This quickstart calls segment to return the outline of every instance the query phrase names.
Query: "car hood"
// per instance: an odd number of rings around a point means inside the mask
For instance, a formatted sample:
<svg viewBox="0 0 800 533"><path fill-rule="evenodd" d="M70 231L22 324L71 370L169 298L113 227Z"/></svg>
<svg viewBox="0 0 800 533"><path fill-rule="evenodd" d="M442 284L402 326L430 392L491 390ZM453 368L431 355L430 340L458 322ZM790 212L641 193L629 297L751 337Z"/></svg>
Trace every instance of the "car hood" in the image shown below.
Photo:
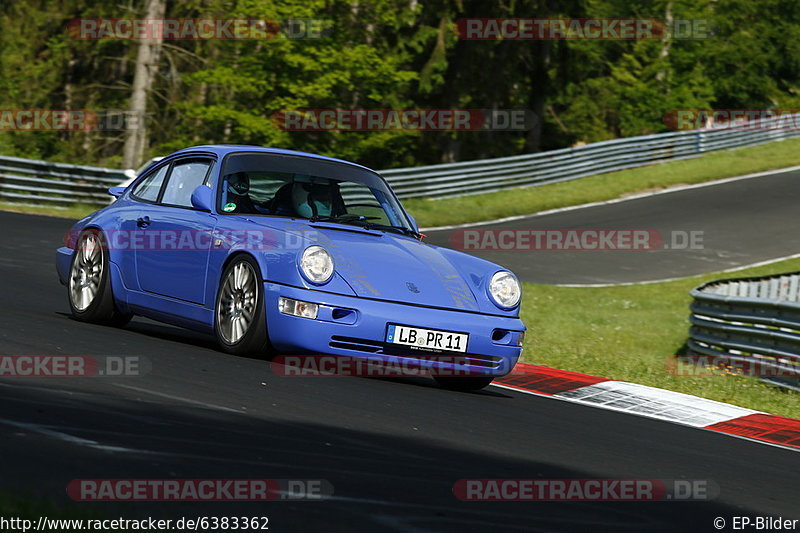
<svg viewBox="0 0 800 533"><path fill-rule="evenodd" d="M360 297L427 306L459 309L466 311L516 316L516 312L503 311L493 304L486 293L487 280L501 268L489 262L460 252L427 244L416 239L403 235L338 224L291 221L276 224L274 220L264 219L257 222L292 235L298 255L308 246L315 244L325 247L333 257L337 275L343 279L356 295Z"/></svg>

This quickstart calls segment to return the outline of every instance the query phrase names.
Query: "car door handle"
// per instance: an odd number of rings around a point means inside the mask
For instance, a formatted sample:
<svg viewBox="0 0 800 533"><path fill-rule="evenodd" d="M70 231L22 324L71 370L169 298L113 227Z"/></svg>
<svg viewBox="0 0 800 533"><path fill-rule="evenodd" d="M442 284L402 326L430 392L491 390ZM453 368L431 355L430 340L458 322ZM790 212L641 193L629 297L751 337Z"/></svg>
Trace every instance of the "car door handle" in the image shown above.
<svg viewBox="0 0 800 533"><path fill-rule="evenodd" d="M149 217L148 216L144 216L137 219L137 226L141 228L143 228L149 226L151 222Z"/></svg>

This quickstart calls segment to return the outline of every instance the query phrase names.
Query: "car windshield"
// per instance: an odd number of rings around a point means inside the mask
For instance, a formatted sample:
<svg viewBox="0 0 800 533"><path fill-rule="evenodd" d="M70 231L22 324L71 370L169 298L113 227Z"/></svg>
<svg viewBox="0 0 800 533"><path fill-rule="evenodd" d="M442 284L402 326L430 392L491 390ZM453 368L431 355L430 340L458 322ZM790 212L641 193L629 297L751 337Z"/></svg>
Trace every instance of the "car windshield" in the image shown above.
<svg viewBox="0 0 800 533"><path fill-rule="evenodd" d="M291 217L361 226L368 228L410 233L414 232L403 209L383 180L370 171L349 165L303 157L258 153L229 154L223 165L218 207L220 212L230 214Z"/></svg>

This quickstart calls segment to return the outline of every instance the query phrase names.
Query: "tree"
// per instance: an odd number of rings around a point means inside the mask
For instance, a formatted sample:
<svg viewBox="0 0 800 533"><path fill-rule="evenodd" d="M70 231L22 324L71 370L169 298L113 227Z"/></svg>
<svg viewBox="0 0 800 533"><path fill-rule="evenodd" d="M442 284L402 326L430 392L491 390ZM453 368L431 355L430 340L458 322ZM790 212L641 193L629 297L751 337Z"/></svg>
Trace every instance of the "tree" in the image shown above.
<svg viewBox="0 0 800 533"><path fill-rule="evenodd" d="M148 140L147 115L149 93L152 87L158 68L163 36L159 31L149 38L145 38L139 43L134 73L133 83L128 111L128 116L134 119L134 127L127 129L125 140L122 165L126 168L137 167L142 163ZM164 19L166 4L165 0L147 0L146 15L146 20L151 21Z"/></svg>

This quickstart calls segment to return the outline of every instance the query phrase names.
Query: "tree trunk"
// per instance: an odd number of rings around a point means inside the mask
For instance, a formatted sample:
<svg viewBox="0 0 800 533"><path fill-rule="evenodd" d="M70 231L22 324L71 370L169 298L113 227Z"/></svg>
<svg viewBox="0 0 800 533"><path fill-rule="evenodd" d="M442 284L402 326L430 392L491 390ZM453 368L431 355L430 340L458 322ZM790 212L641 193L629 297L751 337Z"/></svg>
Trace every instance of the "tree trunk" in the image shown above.
<svg viewBox="0 0 800 533"><path fill-rule="evenodd" d="M661 49L659 54L659 58L662 62L661 69L657 74L656 79L663 82L666 76L667 62L669 55L671 43L671 36L670 34L673 28L673 19L672 8L673 4L672 0L669 0L666 5L664 22L666 27L664 34L661 41Z"/></svg>
<svg viewBox="0 0 800 533"><path fill-rule="evenodd" d="M148 95L157 72L163 36L159 34L140 42L137 53L132 91L128 109L129 117L133 117L134 122L133 127L126 130L123 154L123 168L135 168L142 163L147 145L147 134L146 117L148 101ZM146 20L164 19L166 0L147 0Z"/></svg>
<svg viewBox="0 0 800 533"><path fill-rule="evenodd" d="M536 43L533 60L534 64L530 77L529 107L535 117L526 137L525 151L529 153L541 151L542 130L546 105L546 100L550 88L549 71L551 55L551 41L545 40Z"/></svg>

